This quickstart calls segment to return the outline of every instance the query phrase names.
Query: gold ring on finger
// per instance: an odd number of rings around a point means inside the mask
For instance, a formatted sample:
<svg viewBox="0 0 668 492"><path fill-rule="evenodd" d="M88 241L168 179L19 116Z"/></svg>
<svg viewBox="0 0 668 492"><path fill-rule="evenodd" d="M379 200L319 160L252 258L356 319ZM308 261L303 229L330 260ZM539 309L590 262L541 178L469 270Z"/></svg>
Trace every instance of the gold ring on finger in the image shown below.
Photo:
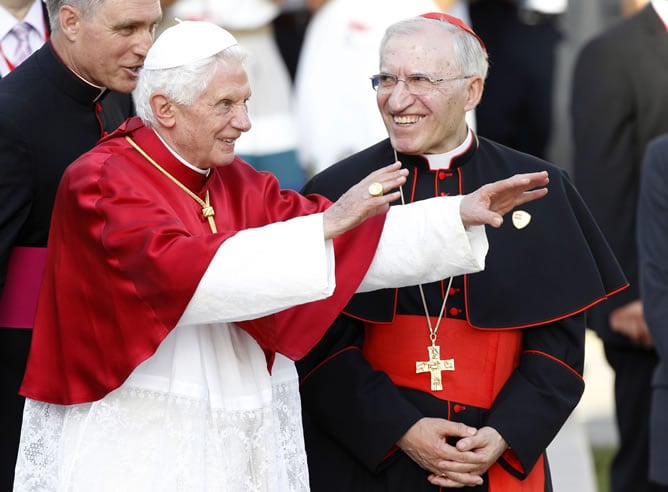
<svg viewBox="0 0 668 492"><path fill-rule="evenodd" d="M383 195L383 185L378 182L374 182L369 186L368 190L369 194L373 197L379 197Z"/></svg>

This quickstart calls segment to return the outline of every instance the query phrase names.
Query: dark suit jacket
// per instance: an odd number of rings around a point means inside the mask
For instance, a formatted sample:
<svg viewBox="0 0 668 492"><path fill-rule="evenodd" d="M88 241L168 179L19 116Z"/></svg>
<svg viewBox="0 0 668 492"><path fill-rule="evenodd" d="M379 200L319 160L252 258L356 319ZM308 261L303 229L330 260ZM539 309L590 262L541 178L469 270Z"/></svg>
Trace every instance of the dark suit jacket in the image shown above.
<svg viewBox="0 0 668 492"><path fill-rule="evenodd" d="M593 310L588 325L597 331L604 341L625 345L631 343L625 337L612 333L607 322L610 311L639 298L637 252L635 241L636 211L642 159L647 143L654 137L668 131L668 34L664 25L650 4L635 15L626 19L594 38L584 46L577 59L573 79L571 103L571 112L575 151L574 160L575 183L609 242L631 284L630 288Z"/></svg>
<svg viewBox="0 0 668 492"><path fill-rule="evenodd" d="M641 294L644 304L644 313L659 356L659 363L655 371L653 386L653 404L650 428L650 474L653 479L668 485L668 469L665 465L668 461L668 216L668 134L651 141L643 162L637 222L637 232Z"/></svg>
<svg viewBox="0 0 668 492"><path fill-rule="evenodd" d="M15 246L45 247L56 189L64 168L84 152L91 149L102 136L104 131L111 132L134 112L130 95L111 92L102 95L100 90L85 83L64 66L48 42L20 66L0 81L0 204L0 293L3 287L10 251Z"/></svg>

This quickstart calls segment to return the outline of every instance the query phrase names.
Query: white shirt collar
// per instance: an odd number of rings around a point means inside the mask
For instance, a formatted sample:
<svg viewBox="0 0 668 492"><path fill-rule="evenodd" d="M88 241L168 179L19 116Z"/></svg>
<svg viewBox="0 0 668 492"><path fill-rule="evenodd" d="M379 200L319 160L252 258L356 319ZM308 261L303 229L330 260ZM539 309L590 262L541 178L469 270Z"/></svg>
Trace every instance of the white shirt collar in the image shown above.
<svg viewBox="0 0 668 492"><path fill-rule="evenodd" d="M421 155L428 161L430 170L443 169L450 169L453 160L468 150L473 140L473 131L468 127L467 135L464 141L459 146L452 150L441 154L429 154Z"/></svg>

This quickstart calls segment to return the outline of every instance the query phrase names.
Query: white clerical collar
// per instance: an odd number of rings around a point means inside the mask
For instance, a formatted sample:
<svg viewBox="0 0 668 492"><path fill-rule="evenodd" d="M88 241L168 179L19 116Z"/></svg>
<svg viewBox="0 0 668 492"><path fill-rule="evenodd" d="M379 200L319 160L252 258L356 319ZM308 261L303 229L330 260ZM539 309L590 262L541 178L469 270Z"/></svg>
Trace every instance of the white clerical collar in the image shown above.
<svg viewBox="0 0 668 492"><path fill-rule="evenodd" d="M450 169L453 161L455 158L460 156L468 150L473 140L473 132L469 127L467 130L467 135L464 141L459 146L452 150L441 154L425 154L421 156L427 160L431 170L442 169Z"/></svg>
<svg viewBox="0 0 668 492"><path fill-rule="evenodd" d="M77 72L71 67L68 66L68 69L78 78L82 81L89 86L99 90L99 92L93 100L94 103L97 103L107 91L107 88L96 85L92 83L86 79Z"/></svg>
<svg viewBox="0 0 668 492"><path fill-rule="evenodd" d="M160 135L160 134L153 129L154 132L166 148L173 154L176 159L187 167L203 175L208 176L211 169L201 169L190 163L179 155L177 152L172 149Z"/></svg>
<svg viewBox="0 0 668 492"><path fill-rule="evenodd" d="M657 14L668 28L668 0L651 0L652 7L653 7Z"/></svg>

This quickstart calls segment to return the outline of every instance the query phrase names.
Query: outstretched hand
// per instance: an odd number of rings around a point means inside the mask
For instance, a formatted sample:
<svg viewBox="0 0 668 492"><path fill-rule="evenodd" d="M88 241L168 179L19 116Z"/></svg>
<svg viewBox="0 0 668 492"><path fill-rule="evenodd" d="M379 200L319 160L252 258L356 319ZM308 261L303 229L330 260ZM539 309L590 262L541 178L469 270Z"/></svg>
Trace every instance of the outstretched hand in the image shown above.
<svg viewBox="0 0 668 492"><path fill-rule="evenodd" d="M488 224L494 227L500 227L503 222L503 215L520 205L541 198L547 194L547 186L549 179L547 171L532 173L518 174L508 178L484 185L473 192L464 196L460 208L460 213L463 224L467 226Z"/></svg>
<svg viewBox="0 0 668 492"><path fill-rule="evenodd" d="M370 174L343 194L324 214L324 231L325 239L331 239L357 226L370 217L387 211L391 203L400 197L399 192L394 190L405 183L408 171L401 168L401 163L396 162ZM460 208L460 214L463 224L467 226L488 224L499 228L503 222L503 215L520 205L545 196L549 180L547 171L533 173L519 174L506 179L487 184L464 196ZM378 183L382 186L383 194L379 196L372 196L369 191L369 186L373 183Z"/></svg>
<svg viewBox="0 0 668 492"><path fill-rule="evenodd" d="M400 193L396 189L405 183L408 172L406 169L401 169L401 163L397 162L375 171L353 186L324 212L324 225L325 239L331 239L357 226L372 216L388 211L390 203L400 198ZM369 191L369 186L373 183L379 183L382 188L382 194L378 196L372 196Z"/></svg>

